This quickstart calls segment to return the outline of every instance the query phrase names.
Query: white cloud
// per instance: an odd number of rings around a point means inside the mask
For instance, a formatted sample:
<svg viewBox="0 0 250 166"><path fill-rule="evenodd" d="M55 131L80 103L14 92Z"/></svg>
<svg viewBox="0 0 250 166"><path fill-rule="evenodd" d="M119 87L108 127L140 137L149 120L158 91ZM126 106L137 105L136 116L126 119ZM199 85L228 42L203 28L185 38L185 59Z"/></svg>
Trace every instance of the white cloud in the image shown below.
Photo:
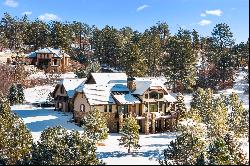
<svg viewBox="0 0 250 166"><path fill-rule="evenodd" d="M57 15L50 13L46 13L44 14L39 16L38 19L44 21L48 21L53 20L51 21L61 20Z"/></svg>
<svg viewBox="0 0 250 166"><path fill-rule="evenodd" d="M17 2L13 0L5 0L4 4L7 6L12 7L14 8L18 6L18 2Z"/></svg>
<svg viewBox="0 0 250 166"><path fill-rule="evenodd" d="M150 6L147 5L143 5L139 7L135 10L140 11Z"/></svg>
<svg viewBox="0 0 250 166"><path fill-rule="evenodd" d="M201 17L205 17L207 15L205 13L201 13L200 15Z"/></svg>
<svg viewBox="0 0 250 166"><path fill-rule="evenodd" d="M223 12L219 9L215 9L217 10L206 10L206 14L214 15L218 16L222 16L221 15Z"/></svg>
<svg viewBox="0 0 250 166"><path fill-rule="evenodd" d="M202 19L204 20L201 20L198 24L202 26L204 26L208 25L212 23L210 20Z"/></svg>
<svg viewBox="0 0 250 166"><path fill-rule="evenodd" d="M32 12L30 11L26 11L21 14L23 15L27 15L27 16L32 14Z"/></svg>

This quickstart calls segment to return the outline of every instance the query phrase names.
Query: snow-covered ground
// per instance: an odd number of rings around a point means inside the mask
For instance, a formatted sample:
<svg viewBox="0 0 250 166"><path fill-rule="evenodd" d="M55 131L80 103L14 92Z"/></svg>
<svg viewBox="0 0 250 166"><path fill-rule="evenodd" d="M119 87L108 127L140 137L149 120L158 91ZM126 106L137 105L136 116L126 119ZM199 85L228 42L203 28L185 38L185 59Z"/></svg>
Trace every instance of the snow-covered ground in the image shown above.
<svg viewBox="0 0 250 166"><path fill-rule="evenodd" d="M75 78L77 77L75 73L74 75L74 72L69 72L62 74L45 74L44 71L39 71L41 72L32 73L34 74L29 75L27 79L45 79L51 76L53 78L61 79L66 78Z"/></svg>
<svg viewBox="0 0 250 166"><path fill-rule="evenodd" d="M31 132L34 140L35 141L39 140L40 135L43 130L49 127L53 127L59 125L69 130L72 130L83 131L83 129L73 123L69 122L72 118L72 113L66 112L64 112L54 111L54 108L46 108L34 107L30 105L15 105L17 106L12 106L11 109L21 117L28 128Z"/></svg>
<svg viewBox="0 0 250 166"><path fill-rule="evenodd" d="M174 132L167 132L169 133L164 133L147 135L141 134L139 143L141 147L136 153L132 154L127 154L127 149L119 146L119 141L116 139L120 138L120 134L114 133L109 134L108 138L103 142L106 146L98 146L97 151L97 156L101 159L107 164L115 165L116 164L129 164L133 165L135 164L154 165L159 164L157 160L162 153L163 149L165 149L170 142L172 140L176 137ZM31 131L34 141L38 141L42 131L47 128L56 126L60 125L68 130L76 130L82 132L83 130L82 128L69 121L72 117L72 113L64 112L54 111L54 108L47 108L33 107L29 105L17 105L10 108L21 117L28 128Z"/></svg>
<svg viewBox="0 0 250 166"><path fill-rule="evenodd" d="M48 99L49 93L54 91L55 86L49 85L46 85L42 86L38 86L31 88L24 89L25 101L28 103L41 103L47 101L48 101Z"/></svg>

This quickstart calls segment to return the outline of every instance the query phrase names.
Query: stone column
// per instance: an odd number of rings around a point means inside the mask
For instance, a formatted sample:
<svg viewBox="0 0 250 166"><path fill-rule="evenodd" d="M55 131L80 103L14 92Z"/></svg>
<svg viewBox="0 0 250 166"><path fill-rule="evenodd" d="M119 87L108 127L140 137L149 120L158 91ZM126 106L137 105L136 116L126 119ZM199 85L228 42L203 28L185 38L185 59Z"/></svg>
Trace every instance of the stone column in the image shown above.
<svg viewBox="0 0 250 166"><path fill-rule="evenodd" d="M154 134L155 134L155 120L156 116L153 112L152 115L152 121L151 126L152 124L152 129L151 133Z"/></svg>
<svg viewBox="0 0 250 166"><path fill-rule="evenodd" d="M165 124L165 119L161 118L163 119L159 119L161 120L161 128L164 132L164 126L165 126L164 122Z"/></svg>
<svg viewBox="0 0 250 166"><path fill-rule="evenodd" d="M120 113L119 116L119 132L122 128L123 122L123 113Z"/></svg>
<svg viewBox="0 0 250 166"><path fill-rule="evenodd" d="M173 129L173 114L171 112L170 125L170 130L172 133Z"/></svg>
<svg viewBox="0 0 250 166"><path fill-rule="evenodd" d="M144 126L145 134L149 134L149 117L148 113L145 113L144 115L145 117L144 124L145 128Z"/></svg>

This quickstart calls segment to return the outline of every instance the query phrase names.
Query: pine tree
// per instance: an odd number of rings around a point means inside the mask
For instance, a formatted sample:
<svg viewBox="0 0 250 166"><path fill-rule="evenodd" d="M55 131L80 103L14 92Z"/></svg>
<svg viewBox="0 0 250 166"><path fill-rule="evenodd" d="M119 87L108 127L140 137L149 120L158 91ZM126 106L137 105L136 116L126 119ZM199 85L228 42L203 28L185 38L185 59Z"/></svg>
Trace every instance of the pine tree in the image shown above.
<svg viewBox="0 0 250 166"><path fill-rule="evenodd" d="M193 94L192 100L190 104L191 106L191 110L195 111L199 114L201 118L203 123L207 124L209 119L208 115L211 114L212 109L213 97L213 91L210 89L206 89L198 88Z"/></svg>
<svg viewBox="0 0 250 166"><path fill-rule="evenodd" d="M187 125L180 125L179 132L180 130L180 132L179 136L178 134L175 140L170 142L170 145L163 151L164 159L159 161L161 165L193 165L197 163L197 159L198 157L200 161L201 153L205 154L206 153L206 149L205 132L204 126L194 121L190 121Z"/></svg>
<svg viewBox="0 0 250 166"><path fill-rule="evenodd" d="M119 141L119 145L128 148L128 153L130 153L132 148L136 149L140 148L139 141L139 130L140 126L137 123L136 119L130 115L128 117L124 119L123 127L122 128L120 132L122 135L120 139L118 139Z"/></svg>
<svg viewBox="0 0 250 166"><path fill-rule="evenodd" d="M229 151L230 157L230 164L233 165L248 165L248 160L247 162L246 154L243 153L241 147L240 147L241 145L237 140L235 137L235 134L229 132L229 133L226 134L224 138L225 143Z"/></svg>
<svg viewBox="0 0 250 166"><path fill-rule="evenodd" d="M109 129L107 128L107 124L106 119L104 119L102 114L101 114L99 110L95 109L91 111L82 119L82 126L86 134L93 142L98 143L98 141L100 141L104 140L108 137L108 133Z"/></svg>
<svg viewBox="0 0 250 166"><path fill-rule="evenodd" d="M178 93L177 96L177 103L176 108L179 113L179 117L180 121L182 119L186 119L187 115L187 110L186 106L184 102L184 96L180 93Z"/></svg>
<svg viewBox="0 0 250 166"><path fill-rule="evenodd" d="M217 137L209 144L208 153L208 164L211 165L230 165L230 153L223 138L219 137Z"/></svg>
<svg viewBox="0 0 250 166"><path fill-rule="evenodd" d="M24 100L25 100L24 91L22 84L17 84L17 103L19 104L23 104Z"/></svg>
<svg viewBox="0 0 250 166"><path fill-rule="evenodd" d="M247 133L249 129L248 126L249 121L248 120L249 114L248 110L243 107L243 102L238 100L240 99L239 98L237 94L233 92L229 97L229 101L230 109L231 107L230 113L228 117L229 121L228 120L229 128L230 130L234 132L237 137L245 136Z"/></svg>
<svg viewBox="0 0 250 166"><path fill-rule="evenodd" d="M26 127L24 123L18 116L11 112L10 106L8 100L3 98L0 98L0 149L0 161L1 159L4 164L10 165L14 165L20 162L28 155L31 150L32 140L32 136L30 132Z"/></svg>
<svg viewBox="0 0 250 166"><path fill-rule="evenodd" d="M186 30L180 29L177 34L169 38L168 42L166 46L165 51L166 52L164 56L163 63L166 69L164 73L166 77L170 79L173 84L173 90L174 92L178 91L181 92L185 91L189 92L192 91L193 87L195 84L195 74L196 76L195 68L195 64L197 57L197 55L194 50L192 46L192 41L191 37L190 32ZM179 87L176 86L179 85Z"/></svg>
<svg viewBox="0 0 250 166"><path fill-rule="evenodd" d="M85 135L80 134L78 131L73 131L69 132L64 128L60 126L50 127L42 132L40 139L37 143L33 144L32 157L30 163L37 165L71 165L97 165L102 163L98 160L96 154L96 148L94 143Z"/></svg>
<svg viewBox="0 0 250 166"><path fill-rule="evenodd" d="M16 84L12 84L12 85L9 90L9 93L8 98L10 102L11 105L17 104L18 102L18 93Z"/></svg>

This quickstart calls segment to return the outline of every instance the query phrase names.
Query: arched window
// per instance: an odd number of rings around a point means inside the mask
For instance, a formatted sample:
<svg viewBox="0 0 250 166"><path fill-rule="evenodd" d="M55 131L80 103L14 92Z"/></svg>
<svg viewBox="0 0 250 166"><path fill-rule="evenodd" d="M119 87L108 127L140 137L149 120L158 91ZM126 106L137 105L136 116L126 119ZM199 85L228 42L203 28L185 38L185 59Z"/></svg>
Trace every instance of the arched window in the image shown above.
<svg viewBox="0 0 250 166"><path fill-rule="evenodd" d="M85 112L85 106L86 105L82 104L80 106L80 111Z"/></svg>
<svg viewBox="0 0 250 166"><path fill-rule="evenodd" d="M158 93L156 92L150 92L149 94L149 98L159 99L158 98Z"/></svg>

